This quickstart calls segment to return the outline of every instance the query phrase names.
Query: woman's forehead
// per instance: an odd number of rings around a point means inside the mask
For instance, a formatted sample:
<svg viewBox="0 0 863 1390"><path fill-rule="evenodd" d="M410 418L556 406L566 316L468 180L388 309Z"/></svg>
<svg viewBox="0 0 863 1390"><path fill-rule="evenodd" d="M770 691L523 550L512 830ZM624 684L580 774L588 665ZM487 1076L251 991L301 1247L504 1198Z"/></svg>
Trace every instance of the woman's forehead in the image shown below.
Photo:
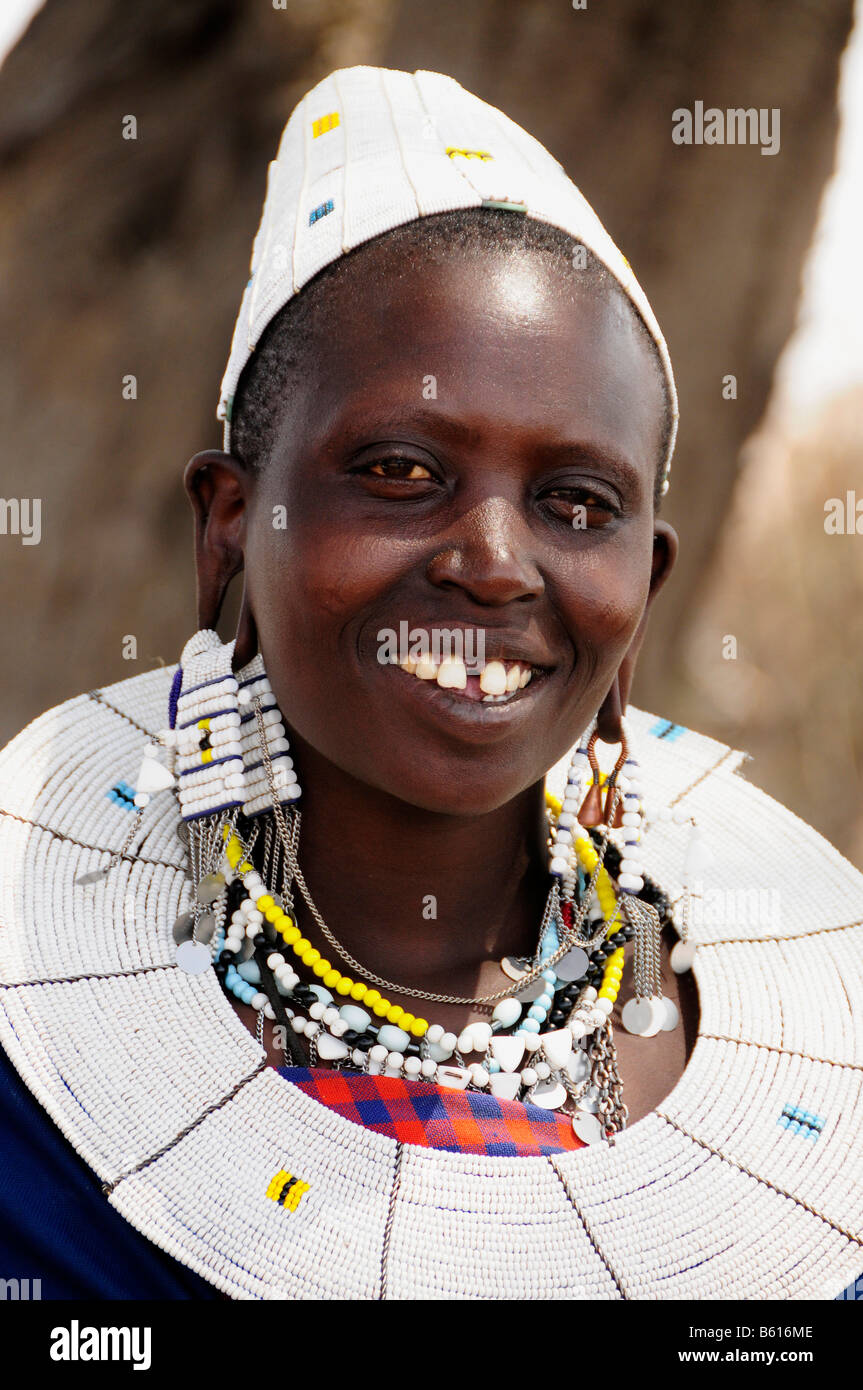
<svg viewBox="0 0 863 1390"><path fill-rule="evenodd" d="M458 256L446 263L431 262L395 273L355 275L328 286L327 312L319 317L303 370L291 381L291 427L324 440L368 426L423 425L435 435L435 416L443 433L460 424L464 433L518 428L526 438L593 434L638 457L658 433L664 407L663 385L651 350L626 303L606 285L578 278L578 272L547 255Z"/></svg>

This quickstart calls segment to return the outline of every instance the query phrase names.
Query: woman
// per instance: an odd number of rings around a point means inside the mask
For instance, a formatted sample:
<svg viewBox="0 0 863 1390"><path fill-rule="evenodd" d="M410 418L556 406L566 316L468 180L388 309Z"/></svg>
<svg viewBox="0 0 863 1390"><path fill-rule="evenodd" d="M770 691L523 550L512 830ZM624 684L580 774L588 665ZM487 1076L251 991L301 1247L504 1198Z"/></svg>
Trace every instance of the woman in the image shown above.
<svg viewBox="0 0 863 1390"><path fill-rule="evenodd" d="M57 1286L98 1296L310 1298L834 1298L862 1267L861 1198L849 1169L861 1098L852 998L862 879L828 844L735 774L743 755L626 706L650 605L673 567L677 537L657 514L673 451L678 409L667 346L631 269L558 164L512 122L441 75L354 67L319 82L291 116L275 163L223 387L224 450L196 455L185 474L196 517L199 626L174 670L153 672L61 706L27 728L2 755L5 919L2 1037L30 1169L47 1155L82 1217L61 1246ZM229 581L242 571L244 590L236 638L223 643L214 632ZM17 1214L18 1253L54 1223ZM754 921L739 911L740 895L756 895Z"/></svg>

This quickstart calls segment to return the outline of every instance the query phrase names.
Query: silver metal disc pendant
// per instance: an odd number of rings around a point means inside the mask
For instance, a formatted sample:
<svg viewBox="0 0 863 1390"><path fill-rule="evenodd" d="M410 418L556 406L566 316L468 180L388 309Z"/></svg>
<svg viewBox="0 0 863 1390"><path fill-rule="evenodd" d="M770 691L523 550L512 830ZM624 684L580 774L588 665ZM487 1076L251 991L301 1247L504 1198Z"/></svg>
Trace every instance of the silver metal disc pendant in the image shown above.
<svg viewBox="0 0 863 1390"><path fill-rule="evenodd" d="M557 1110L565 1103L568 1093L564 1085L557 1081L551 1079L545 1082L540 1082L533 1090L528 1098L527 1103L548 1110Z"/></svg>
<svg viewBox="0 0 863 1390"><path fill-rule="evenodd" d="M546 981L540 976L522 989L517 991L513 997L521 1003L529 1004L534 1002L544 994L546 989Z"/></svg>
<svg viewBox="0 0 863 1390"><path fill-rule="evenodd" d="M665 1018L660 1027L660 1031L673 1031L677 1026L680 1020L680 1016L679 1011L675 1003L667 997L663 997L662 1002L665 1012Z"/></svg>
<svg viewBox="0 0 863 1390"><path fill-rule="evenodd" d="M214 914L210 911L206 911L199 917L195 934L195 939L205 944L209 944L213 937L216 927L216 922Z"/></svg>
<svg viewBox="0 0 863 1390"><path fill-rule="evenodd" d="M186 941L191 940L194 928L194 913L188 911L179 915L174 924L172 931L174 941L179 945Z"/></svg>
<svg viewBox="0 0 863 1390"><path fill-rule="evenodd" d="M626 1030L631 1034L643 1037L654 1036L660 1029L665 1017L665 1013L662 1000L634 998L628 1001L621 1012L621 1020Z"/></svg>
<svg viewBox="0 0 863 1390"><path fill-rule="evenodd" d="M596 1115L582 1110L576 1110L571 1123L573 1132L584 1144L589 1145L602 1141L603 1137L602 1125Z"/></svg>
<svg viewBox="0 0 863 1390"><path fill-rule="evenodd" d="M529 971L530 967L522 959L511 956L505 956L500 963L500 967L503 973L509 978L515 981L522 979Z"/></svg>
<svg viewBox="0 0 863 1390"><path fill-rule="evenodd" d="M189 828L186 822L181 820L177 826L177 836L179 841L188 849L190 840Z"/></svg>
<svg viewBox="0 0 863 1390"><path fill-rule="evenodd" d="M589 964L589 958L586 952L580 947L574 947L553 967L559 979L568 982L579 980L586 974Z"/></svg>
<svg viewBox="0 0 863 1390"><path fill-rule="evenodd" d="M675 974L682 974L691 969L694 962L696 951L696 944L692 941L678 941L673 947L670 954L670 965Z"/></svg>
<svg viewBox="0 0 863 1390"><path fill-rule="evenodd" d="M176 962L179 968L191 975L199 975L211 967L211 956L209 948L198 941L188 940L179 945L176 954Z"/></svg>
<svg viewBox="0 0 863 1390"><path fill-rule="evenodd" d="M196 895L199 902L205 906L209 906L219 898L225 887L225 879L221 872L205 875L197 886Z"/></svg>

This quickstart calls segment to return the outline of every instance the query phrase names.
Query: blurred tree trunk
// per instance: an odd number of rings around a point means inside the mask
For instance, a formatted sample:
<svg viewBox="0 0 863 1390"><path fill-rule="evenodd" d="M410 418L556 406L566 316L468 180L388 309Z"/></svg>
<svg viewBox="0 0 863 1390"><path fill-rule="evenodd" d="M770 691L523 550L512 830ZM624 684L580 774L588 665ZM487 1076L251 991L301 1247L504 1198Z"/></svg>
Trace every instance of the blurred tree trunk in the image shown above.
<svg viewBox="0 0 863 1390"><path fill-rule="evenodd" d="M185 457L220 440L213 412L271 159L286 117L302 92L333 68L362 62L446 71L542 139L578 182L639 275L666 333L681 389L682 426L667 513L686 533L678 577L656 610L636 697L674 718L673 674L689 610L726 514L742 442L763 413L775 362L792 327L803 261L835 150L838 63L851 26L852 0L731 0L693 5L690 0L590 0L585 11L555 0L288 0L284 11L258 0L48 0L0 74L0 332L8 348L0 368L4 496L42 498L42 544L0 535L7 675L0 714L0 739L58 699L176 657L194 622L190 532L178 480ZM765 157L753 146L674 146L671 112L700 100L708 106L781 108L781 153ZM727 372L738 377L738 400L723 401L720 387ZM137 639L137 660L123 659L126 637ZM137 140L122 138L127 116L137 122ZM136 398L124 399L123 378L136 380Z"/></svg>

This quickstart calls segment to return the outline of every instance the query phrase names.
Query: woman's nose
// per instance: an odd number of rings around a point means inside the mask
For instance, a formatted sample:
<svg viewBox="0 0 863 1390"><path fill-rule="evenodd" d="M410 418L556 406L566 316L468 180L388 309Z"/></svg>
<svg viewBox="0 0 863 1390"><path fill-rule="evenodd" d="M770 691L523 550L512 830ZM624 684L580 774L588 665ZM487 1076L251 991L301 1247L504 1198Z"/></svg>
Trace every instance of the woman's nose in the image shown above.
<svg viewBox="0 0 863 1390"><path fill-rule="evenodd" d="M544 592L545 584L535 557L535 538L518 508L504 498L489 498L461 516L458 524L428 562L427 576L438 588L451 586L465 590L477 603L495 606L538 597Z"/></svg>

